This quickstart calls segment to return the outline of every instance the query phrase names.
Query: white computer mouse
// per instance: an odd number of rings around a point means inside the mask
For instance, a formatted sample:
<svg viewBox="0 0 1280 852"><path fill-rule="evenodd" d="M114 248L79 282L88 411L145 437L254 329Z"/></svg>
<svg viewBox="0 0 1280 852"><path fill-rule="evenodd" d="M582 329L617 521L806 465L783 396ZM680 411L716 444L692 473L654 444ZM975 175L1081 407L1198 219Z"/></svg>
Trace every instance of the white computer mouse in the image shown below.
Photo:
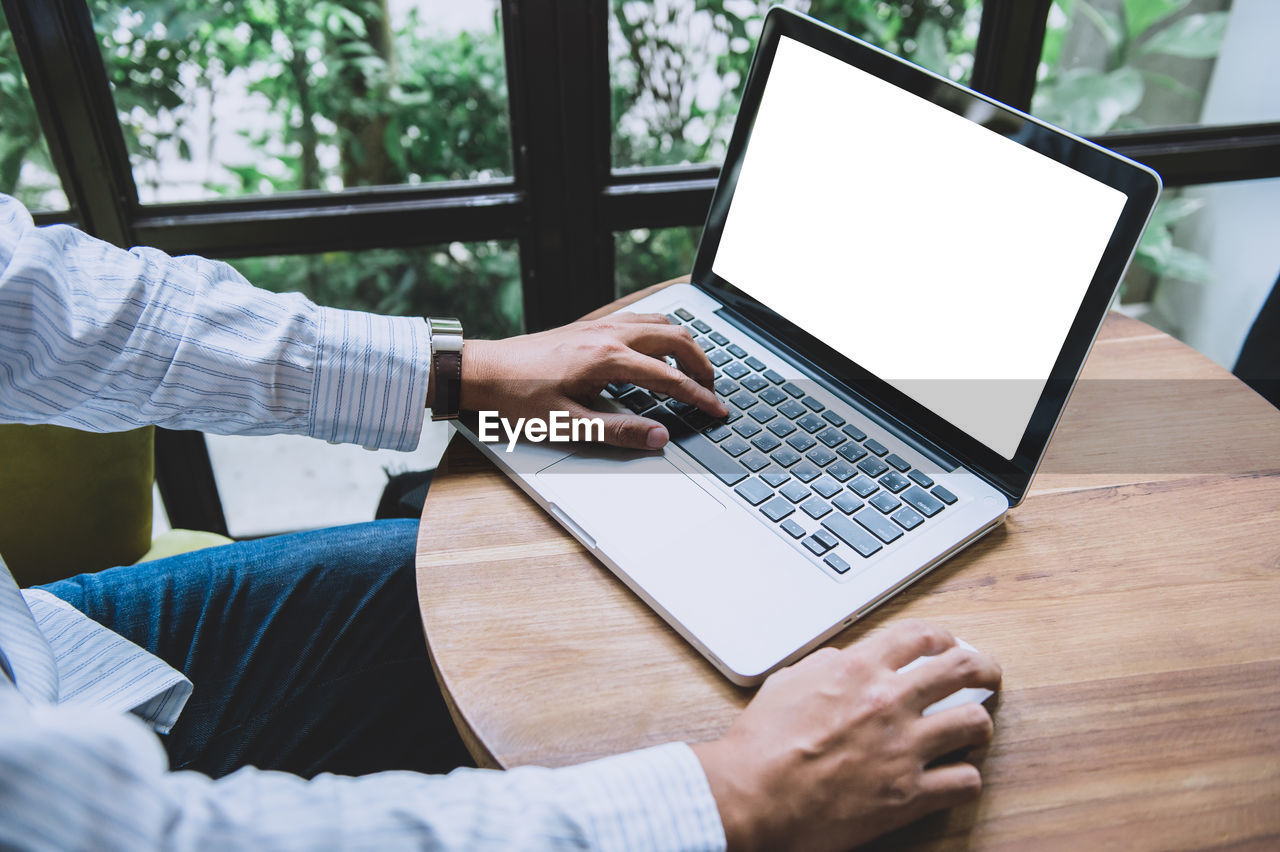
<svg viewBox="0 0 1280 852"><path fill-rule="evenodd" d="M927 716L933 713L958 706L965 703L981 703L994 694L993 691L983 688L963 688L930 705L924 709L922 715ZM898 669L899 674L908 671L924 663L930 656L922 656ZM973 646L962 639L957 638L957 644L969 650L976 650Z"/></svg>

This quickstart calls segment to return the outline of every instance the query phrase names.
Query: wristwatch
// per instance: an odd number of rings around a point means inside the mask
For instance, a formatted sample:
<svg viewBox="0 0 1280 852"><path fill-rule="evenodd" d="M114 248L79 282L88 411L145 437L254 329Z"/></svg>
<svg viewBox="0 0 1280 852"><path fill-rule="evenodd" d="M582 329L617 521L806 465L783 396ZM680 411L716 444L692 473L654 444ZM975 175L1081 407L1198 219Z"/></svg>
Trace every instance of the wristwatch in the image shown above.
<svg viewBox="0 0 1280 852"><path fill-rule="evenodd" d="M430 332L431 358L430 385L432 389L429 405L433 421L458 418L460 408L462 352L464 343L461 323L455 318L427 318Z"/></svg>

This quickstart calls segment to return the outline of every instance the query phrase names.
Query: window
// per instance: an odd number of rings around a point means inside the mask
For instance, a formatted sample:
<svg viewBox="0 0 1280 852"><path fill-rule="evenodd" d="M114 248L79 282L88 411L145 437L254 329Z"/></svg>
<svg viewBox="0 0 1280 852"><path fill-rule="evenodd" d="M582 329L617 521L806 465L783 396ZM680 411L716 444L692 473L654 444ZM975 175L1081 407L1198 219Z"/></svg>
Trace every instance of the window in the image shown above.
<svg viewBox="0 0 1280 852"><path fill-rule="evenodd" d="M764 0L324 0L65 0L2 0L8 28L0 45L0 174L35 207L70 209L57 215L115 243L230 258L267 286L312 287L321 299L425 313L461 313L488 333L543 328L575 318L617 295L688 271L763 13ZM1227 272L1214 248L1188 231L1211 207L1192 208L1204 193L1230 195L1247 182L1280 177L1280 106L1271 83L1280 72L1270 37L1280 25L1280 3L1255 0L785 0L795 7L1022 109L1034 110L1158 169L1171 190L1126 287L1129 300L1163 311L1177 286L1218 293ZM175 525L217 528L222 516L202 440L160 440L159 475L183 482L167 506ZM1198 270L1214 273L1208 285L1173 284ZM36 107L27 105L21 61Z"/></svg>

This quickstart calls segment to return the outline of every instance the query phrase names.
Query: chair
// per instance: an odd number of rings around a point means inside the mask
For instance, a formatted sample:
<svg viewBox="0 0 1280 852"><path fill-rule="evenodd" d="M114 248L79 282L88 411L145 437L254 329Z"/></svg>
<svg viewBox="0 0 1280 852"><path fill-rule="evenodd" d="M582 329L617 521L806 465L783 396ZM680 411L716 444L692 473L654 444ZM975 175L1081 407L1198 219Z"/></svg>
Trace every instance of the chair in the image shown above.
<svg viewBox="0 0 1280 852"><path fill-rule="evenodd" d="M149 427L126 432L98 434L54 426L0 425L0 553L20 586L37 585L69 576L229 542L225 537L205 532L176 530L152 540L155 428Z"/></svg>

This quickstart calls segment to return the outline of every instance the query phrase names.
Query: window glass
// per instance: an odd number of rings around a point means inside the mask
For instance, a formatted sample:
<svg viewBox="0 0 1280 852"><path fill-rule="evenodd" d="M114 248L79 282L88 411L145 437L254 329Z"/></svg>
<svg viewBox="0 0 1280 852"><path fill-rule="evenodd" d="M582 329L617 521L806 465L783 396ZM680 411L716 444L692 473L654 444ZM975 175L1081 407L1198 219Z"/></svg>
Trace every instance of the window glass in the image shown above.
<svg viewBox="0 0 1280 852"><path fill-rule="evenodd" d="M1280 276L1280 249L1274 235L1280 232L1280 178L1197 186L1166 193L1140 246L1139 255L1125 283L1126 312L1133 313L1182 339L1230 370L1261 306Z"/></svg>
<svg viewBox="0 0 1280 852"><path fill-rule="evenodd" d="M252 0L91 0L94 20L142 202L175 201L299 190L338 190L358 186L498 178L511 172L506 83L498 0L324 0Z"/></svg>
<svg viewBox="0 0 1280 852"><path fill-rule="evenodd" d="M656 229L640 228L618 232L614 234L616 296L621 297L647 287L691 272L701 231L701 227L673 227Z"/></svg>
<svg viewBox="0 0 1280 852"><path fill-rule="evenodd" d="M50 156L4 12L0 7L0 102L3 106L3 119L0 123L0 193L11 195L33 210L66 210L69 205L51 161Z"/></svg>
<svg viewBox="0 0 1280 852"><path fill-rule="evenodd" d="M491 338L519 334L524 326L518 250L513 241L481 242L456 242L438 246L235 259L230 261L252 284L278 292L300 292L322 305L396 315L457 316L471 338Z"/></svg>
<svg viewBox="0 0 1280 852"><path fill-rule="evenodd" d="M613 163L618 166L641 166L720 162L723 158L757 38L772 0L610 0L610 59L613 120ZM780 4L805 13L960 82L969 78L981 15L981 0L783 0Z"/></svg>
<svg viewBox="0 0 1280 852"><path fill-rule="evenodd" d="M1276 87L1259 83L1280 76L1280 54L1274 48L1274 35L1280 28L1280 4L1270 0L1055 0L1050 10L1032 110L1036 115L1080 134L1090 136L1183 125L1280 121L1280 101Z"/></svg>

